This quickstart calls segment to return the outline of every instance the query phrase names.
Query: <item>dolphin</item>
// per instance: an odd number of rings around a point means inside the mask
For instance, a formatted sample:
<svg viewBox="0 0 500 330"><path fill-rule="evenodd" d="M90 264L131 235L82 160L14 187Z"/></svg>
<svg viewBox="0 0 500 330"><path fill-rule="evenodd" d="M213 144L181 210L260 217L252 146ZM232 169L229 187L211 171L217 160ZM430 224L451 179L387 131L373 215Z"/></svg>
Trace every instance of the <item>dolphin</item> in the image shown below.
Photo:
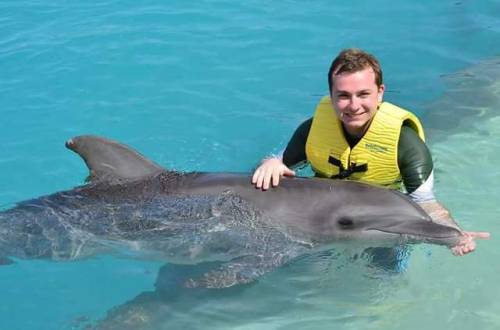
<svg viewBox="0 0 500 330"><path fill-rule="evenodd" d="M165 169L125 145L98 136L78 136L67 141L65 146L78 154L85 162L89 170L88 183L73 189L21 202L12 208L0 212L0 261L9 258L45 258L55 260L72 260L104 253L115 253L136 258L151 258L179 264L216 263L214 268L183 282L184 287L222 288L255 281L262 275L303 254L327 247L333 243L346 240L361 240L376 245L424 242L455 247L463 235L459 229L434 222L424 210L401 193L357 182L311 178L287 178L277 187L265 192L253 187L247 174L227 173L179 172Z"/></svg>

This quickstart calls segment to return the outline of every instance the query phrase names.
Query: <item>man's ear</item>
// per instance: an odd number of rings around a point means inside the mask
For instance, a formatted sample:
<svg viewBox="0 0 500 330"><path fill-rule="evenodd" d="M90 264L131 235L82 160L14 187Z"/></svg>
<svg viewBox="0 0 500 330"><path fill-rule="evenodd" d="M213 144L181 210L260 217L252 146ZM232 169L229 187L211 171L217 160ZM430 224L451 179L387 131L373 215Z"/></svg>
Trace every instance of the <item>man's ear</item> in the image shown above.
<svg viewBox="0 0 500 330"><path fill-rule="evenodd" d="M382 101L385 89L385 85L381 84L378 88L378 102L381 103Z"/></svg>

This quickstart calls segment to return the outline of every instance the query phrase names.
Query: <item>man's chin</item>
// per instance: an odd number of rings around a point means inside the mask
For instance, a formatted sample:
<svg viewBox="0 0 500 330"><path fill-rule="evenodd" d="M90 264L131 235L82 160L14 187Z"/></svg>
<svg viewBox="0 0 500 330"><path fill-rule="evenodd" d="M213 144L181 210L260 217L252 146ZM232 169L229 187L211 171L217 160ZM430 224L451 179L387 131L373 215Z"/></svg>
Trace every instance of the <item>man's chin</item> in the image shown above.
<svg viewBox="0 0 500 330"><path fill-rule="evenodd" d="M346 120L343 123L344 129L351 135L357 136L361 137L366 131L366 121L354 120L350 121Z"/></svg>
<svg viewBox="0 0 500 330"><path fill-rule="evenodd" d="M364 121L353 119L355 120L343 120L344 126L347 130L357 130L362 129L365 125L366 122Z"/></svg>

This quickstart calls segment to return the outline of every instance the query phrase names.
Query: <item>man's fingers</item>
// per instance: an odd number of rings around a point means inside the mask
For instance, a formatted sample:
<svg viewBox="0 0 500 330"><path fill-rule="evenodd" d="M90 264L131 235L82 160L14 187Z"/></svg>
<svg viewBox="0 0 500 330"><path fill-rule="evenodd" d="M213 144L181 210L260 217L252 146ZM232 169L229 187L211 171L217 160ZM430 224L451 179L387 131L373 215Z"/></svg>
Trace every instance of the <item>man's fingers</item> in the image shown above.
<svg viewBox="0 0 500 330"><path fill-rule="evenodd" d="M274 186L278 186L282 175L289 176L294 176L295 172L289 169L285 166L280 158L275 157L264 160L260 166L256 169L252 177L251 182L259 189L265 190L269 189L271 184Z"/></svg>
<svg viewBox="0 0 500 330"><path fill-rule="evenodd" d="M275 187L279 185L282 176L295 176L295 172L287 167L278 159L269 159L263 163L260 167L256 169L251 179L252 184L254 184L257 189L265 190L269 189L271 185Z"/></svg>
<svg viewBox="0 0 500 330"><path fill-rule="evenodd" d="M272 175L272 172L269 171L265 173L263 180L262 189L265 190L269 189L269 187Z"/></svg>
<svg viewBox="0 0 500 330"><path fill-rule="evenodd" d="M478 233L471 233L465 232L464 234L464 238L461 244L458 245L452 248L451 249L453 254L457 256L462 256L466 254L470 253L474 251L476 247L476 243L474 240L473 235Z"/></svg>
<svg viewBox="0 0 500 330"><path fill-rule="evenodd" d="M255 186L260 189L262 187L264 179L264 173L262 173L262 170L257 177L256 181Z"/></svg>
<svg viewBox="0 0 500 330"><path fill-rule="evenodd" d="M461 251L462 249L463 254L466 254L471 252L475 250L475 243L471 242L472 243L462 246Z"/></svg>
<svg viewBox="0 0 500 330"><path fill-rule="evenodd" d="M490 237L490 233L488 232L466 232L474 239L489 239Z"/></svg>
<svg viewBox="0 0 500 330"><path fill-rule="evenodd" d="M275 187L279 185L280 177L281 176L279 172L280 171L274 171L272 174L272 185Z"/></svg>
<svg viewBox="0 0 500 330"><path fill-rule="evenodd" d="M260 171L258 168L254 173L252 177L251 182L252 184L256 184L257 183L260 172Z"/></svg>
<svg viewBox="0 0 500 330"><path fill-rule="evenodd" d="M462 254L463 256L462 251L460 246L455 246L457 247L453 247L452 250L451 248L453 255L458 256L462 256Z"/></svg>

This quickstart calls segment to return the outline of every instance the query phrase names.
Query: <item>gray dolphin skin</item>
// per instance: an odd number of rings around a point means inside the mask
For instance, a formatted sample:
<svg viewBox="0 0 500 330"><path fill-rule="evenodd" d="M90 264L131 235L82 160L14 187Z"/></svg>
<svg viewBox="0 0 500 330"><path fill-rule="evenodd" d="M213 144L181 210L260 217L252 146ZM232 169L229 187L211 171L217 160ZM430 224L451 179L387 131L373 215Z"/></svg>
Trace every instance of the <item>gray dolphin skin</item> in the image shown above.
<svg viewBox="0 0 500 330"><path fill-rule="evenodd" d="M166 170L124 145L97 136L80 136L67 141L66 146L81 156L89 168L89 183L74 189L18 203L15 207L0 213L0 260L7 264L8 257L65 260L84 258L98 254L117 254L138 258L148 258L183 264L191 264L217 262L217 266L196 277L185 279L184 287L221 288L254 281L260 276L298 256L323 248L342 240L354 240L373 241L375 245L422 242L452 246L457 244L463 234L457 229L436 223L416 204L400 193L355 182L304 178L285 178L279 186L264 192L254 188L248 175L227 173L183 173Z"/></svg>

